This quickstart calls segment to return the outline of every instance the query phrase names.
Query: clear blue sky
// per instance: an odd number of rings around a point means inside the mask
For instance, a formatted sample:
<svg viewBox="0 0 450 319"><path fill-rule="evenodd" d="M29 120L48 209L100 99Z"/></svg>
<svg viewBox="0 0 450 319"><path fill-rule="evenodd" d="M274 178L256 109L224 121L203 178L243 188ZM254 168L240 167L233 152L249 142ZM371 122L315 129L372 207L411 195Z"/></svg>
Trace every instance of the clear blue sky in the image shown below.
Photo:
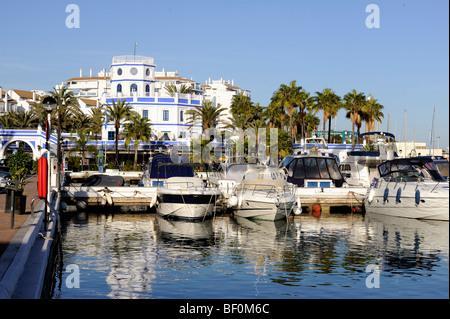
<svg viewBox="0 0 450 319"><path fill-rule="evenodd" d="M354 88L373 95L385 106L385 114L391 114L391 130L402 139L403 113L407 109L408 137L428 142L433 110L436 105L436 136L440 136L440 146L448 146L449 86L449 5L447 0L418 1L412 0L366 1L355 0L287 1L226 0L220 1L139 1L135 0L119 1L16 1L2 2L0 24L0 86L7 88L42 89L46 90L72 76L77 76L81 67L87 72L91 66L95 71L109 67L113 55L132 54L134 42L138 42L137 54L154 56L158 69L179 70L183 75L202 82L209 77L231 79L244 88L250 89L254 100L266 105L277 86L295 79L307 90L313 92L329 87L342 95ZM378 4L381 11L381 29L369 29L365 27L366 7L370 3ZM67 29L65 8L68 3L77 3L81 11L81 29ZM350 129L350 124L341 113L337 123L337 129Z"/></svg>

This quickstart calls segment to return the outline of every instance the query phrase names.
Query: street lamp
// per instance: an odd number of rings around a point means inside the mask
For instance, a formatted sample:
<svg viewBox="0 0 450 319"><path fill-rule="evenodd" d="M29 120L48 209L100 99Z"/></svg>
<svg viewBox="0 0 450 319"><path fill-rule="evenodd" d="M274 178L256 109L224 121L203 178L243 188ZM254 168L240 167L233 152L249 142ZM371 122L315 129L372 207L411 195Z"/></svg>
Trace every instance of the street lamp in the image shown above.
<svg viewBox="0 0 450 319"><path fill-rule="evenodd" d="M49 212L49 208L48 204L50 200L50 191L49 193L51 182L51 176L50 171L51 167L50 158L51 153L50 150L49 142L51 131L51 115L52 111L56 109L57 106L56 101L52 96L47 96L43 99L42 103L44 107L47 114L46 125L46 139L45 148L47 151L47 165L48 169L47 174L47 197L45 201L45 205L44 209L45 215L44 219L45 225L45 230L47 227Z"/></svg>

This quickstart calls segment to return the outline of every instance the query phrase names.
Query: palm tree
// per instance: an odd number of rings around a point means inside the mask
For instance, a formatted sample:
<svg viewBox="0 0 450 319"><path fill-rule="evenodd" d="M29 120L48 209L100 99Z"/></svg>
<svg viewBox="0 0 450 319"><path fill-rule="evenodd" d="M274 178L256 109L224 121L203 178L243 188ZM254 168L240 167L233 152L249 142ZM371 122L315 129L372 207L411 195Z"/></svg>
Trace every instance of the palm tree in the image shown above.
<svg viewBox="0 0 450 319"><path fill-rule="evenodd" d="M359 140L359 135L362 122L363 110L364 106L366 103L366 98L363 92L358 92L355 90L350 91L352 92L347 93L344 97L344 107L347 111L346 117L351 119L352 125L352 147L355 148L355 125L357 128L357 134Z"/></svg>
<svg viewBox="0 0 450 319"><path fill-rule="evenodd" d="M77 132L81 130L82 128L87 134L91 126L91 122L92 120L91 116L81 112L77 114L76 114L73 119L73 127Z"/></svg>
<svg viewBox="0 0 450 319"><path fill-rule="evenodd" d="M12 128L19 129L33 128L37 127L39 123L39 120L33 111L21 111L23 110L15 112L8 112L0 117L0 125L4 128Z"/></svg>
<svg viewBox="0 0 450 319"><path fill-rule="evenodd" d="M137 112L131 112L129 121L124 125L125 144L129 145L133 139L134 143L134 161L133 168L135 171L137 167L138 153L139 142L149 142L151 135L151 126L150 121L146 118L141 117Z"/></svg>
<svg viewBox="0 0 450 319"><path fill-rule="evenodd" d="M363 108L363 119L365 120L366 124L366 131L373 131L375 127L375 123L377 122L381 122L384 117L382 110L384 108L375 98L371 97L369 97L366 102Z"/></svg>
<svg viewBox="0 0 450 319"><path fill-rule="evenodd" d="M276 127L281 128L285 118L285 114L283 109L279 104L275 103L272 101L266 109L265 112L265 116L268 122L269 127L274 128Z"/></svg>
<svg viewBox="0 0 450 319"><path fill-rule="evenodd" d="M181 94L191 94L193 93L193 89L189 86L185 84L182 84L179 88L174 84L169 84L165 86L165 88L166 92L171 96L176 96L174 95L178 93Z"/></svg>
<svg viewBox="0 0 450 319"><path fill-rule="evenodd" d="M58 88L55 87L51 95L55 99L57 107L55 111L56 115L57 145L57 159L58 165L62 165L62 151L61 134L62 130L68 131L72 129L73 121L73 117L81 112L79 108L78 100L77 100L72 91L70 91L67 87L63 85ZM60 183L60 173L57 176L57 186L59 191Z"/></svg>
<svg viewBox="0 0 450 319"><path fill-rule="evenodd" d="M304 119L306 135L311 136L313 132L317 130L320 124L320 118L316 116L312 113L307 113Z"/></svg>
<svg viewBox="0 0 450 319"><path fill-rule="evenodd" d="M297 94L295 99L298 106L300 119L301 123L301 137L303 140L306 136L307 131L307 127L306 116L307 116L309 112L313 112L314 108L314 101L313 97L311 97L309 92L302 90Z"/></svg>
<svg viewBox="0 0 450 319"><path fill-rule="evenodd" d="M221 113L225 110L220 105L214 106L212 102L208 100L203 101L203 106L196 106L192 109L185 112L189 117L187 123L191 125L191 127L200 120L202 127L202 131L212 128L214 128L220 123L220 119Z"/></svg>
<svg viewBox="0 0 450 319"><path fill-rule="evenodd" d="M1 128L6 129L10 129L15 128L15 124L14 117L12 112L8 112L0 116L0 124Z"/></svg>
<svg viewBox="0 0 450 319"><path fill-rule="evenodd" d="M298 106L298 100L301 90L302 92L302 87L297 85L295 80L289 83L289 85L281 84L277 91L275 91L273 96L272 101L275 105L283 109L287 113L289 120L289 127L291 138L295 138L294 120L293 116L295 110Z"/></svg>
<svg viewBox="0 0 450 319"><path fill-rule="evenodd" d="M132 110L131 106L128 105L125 100L118 100L117 103L114 100L112 104L107 106L107 116L108 120L113 121L115 129L115 163L117 168L119 165L119 152L118 147L119 135L119 131L121 126L121 122L128 119Z"/></svg>
<svg viewBox="0 0 450 319"><path fill-rule="evenodd" d="M315 105L316 109L323 111L323 131L327 130L326 129L326 122L328 119L328 143L330 143L331 133L331 124L332 118L335 118L339 110L342 106L340 97L332 90L327 88L320 92L316 92L316 96L314 98Z"/></svg>
<svg viewBox="0 0 450 319"><path fill-rule="evenodd" d="M94 107L90 109L91 113L91 117L90 128L95 138L95 140L98 140L98 136L101 135L102 129L102 127L104 123L104 116L103 111L101 107Z"/></svg>
<svg viewBox="0 0 450 319"><path fill-rule="evenodd" d="M81 169L84 170L85 156L87 148L88 136L86 129L81 128L81 129L78 130L78 137L76 141L76 150L80 152L81 154L82 162Z"/></svg>

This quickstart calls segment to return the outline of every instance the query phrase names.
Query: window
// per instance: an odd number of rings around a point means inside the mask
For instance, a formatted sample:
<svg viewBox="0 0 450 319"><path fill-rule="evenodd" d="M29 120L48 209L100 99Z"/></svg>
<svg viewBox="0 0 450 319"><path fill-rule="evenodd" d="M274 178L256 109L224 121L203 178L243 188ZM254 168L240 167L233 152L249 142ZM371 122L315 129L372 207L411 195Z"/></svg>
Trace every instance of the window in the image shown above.
<svg viewBox="0 0 450 319"><path fill-rule="evenodd" d="M137 85L133 83L130 87L130 92L132 96L134 92L135 94L137 91Z"/></svg>
<svg viewBox="0 0 450 319"><path fill-rule="evenodd" d="M306 174L306 178L315 179L320 179L320 175L318 166L317 165L316 158L304 158L304 164L306 169L305 170Z"/></svg>
<svg viewBox="0 0 450 319"><path fill-rule="evenodd" d="M117 93L122 93L122 86L123 85L119 84L117 86Z"/></svg>
<svg viewBox="0 0 450 319"><path fill-rule="evenodd" d="M330 175L331 179L336 180L338 180L342 179L340 172L336 163L333 159L326 159L326 161ZM351 170L350 168L349 171Z"/></svg>
<svg viewBox="0 0 450 319"><path fill-rule="evenodd" d="M108 140L115 140L115 132L113 131L108 131Z"/></svg>
<svg viewBox="0 0 450 319"><path fill-rule="evenodd" d="M326 179L330 179L330 174L329 174L325 160L326 159L321 158L318 158L317 160L319 168L321 178Z"/></svg>
<svg viewBox="0 0 450 319"><path fill-rule="evenodd" d="M163 110L163 121L169 121L169 111L167 110Z"/></svg>
<svg viewBox="0 0 450 319"><path fill-rule="evenodd" d="M121 76L123 72L121 68L120 67L117 71L117 73L120 77Z"/></svg>
<svg viewBox="0 0 450 319"><path fill-rule="evenodd" d="M145 88L146 97L147 96L151 95L150 94L150 86L148 83Z"/></svg>
<svg viewBox="0 0 450 319"><path fill-rule="evenodd" d="M303 163L303 159L299 158L296 162L291 162L289 165L289 169L291 170L292 168L293 172L293 177L297 179L304 179L305 177L305 172ZM294 167L295 163L297 165Z"/></svg>
<svg viewBox="0 0 450 319"><path fill-rule="evenodd" d="M184 122L184 111L180 111L180 116L179 120L180 122Z"/></svg>
<svg viewBox="0 0 450 319"><path fill-rule="evenodd" d="M142 117L148 119L148 110L143 110L143 112Z"/></svg>
<svg viewBox="0 0 450 319"><path fill-rule="evenodd" d="M146 70L146 75L149 76L150 74L150 70L148 67Z"/></svg>
<svg viewBox="0 0 450 319"><path fill-rule="evenodd" d="M138 73L138 69L134 67L130 69L131 76L132 75L136 75Z"/></svg>
<svg viewBox="0 0 450 319"><path fill-rule="evenodd" d="M179 138L186 138L186 132L184 131L180 131L179 136Z"/></svg>

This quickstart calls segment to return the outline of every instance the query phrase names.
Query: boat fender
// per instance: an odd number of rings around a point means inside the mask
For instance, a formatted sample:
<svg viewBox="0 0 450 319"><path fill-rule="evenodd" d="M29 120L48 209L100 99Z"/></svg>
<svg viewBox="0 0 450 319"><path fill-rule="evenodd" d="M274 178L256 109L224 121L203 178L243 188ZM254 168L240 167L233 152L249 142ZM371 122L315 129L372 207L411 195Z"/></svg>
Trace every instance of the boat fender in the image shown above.
<svg viewBox="0 0 450 319"><path fill-rule="evenodd" d="M368 199L367 199L369 204L371 204L372 203L375 196L376 191L375 190L374 188L371 188L368 195Z"/></svg>
<svg viewBox="0 0 450 319"><path fill-rule="evenodd" d="M387 187L384 191L383 200L384 203L388 202L389 193L389 189Z"/></svg>
<svg viewBox="0 0 450 319"><path fill-rule="evenodd" d="M418 188L415 193L415 201L416 205L419 205L421 201L420 198L420 191Z"/></svg>
<svg viewBox="0 0 450 319"><path fill-rule="evenodd" d="M402 192L400 187L399 187L396 194L396 203L401 203L401 196Z"/></svg>
<svg viewBox="0 0 450 319"><path fill-rule="evenodd" d="M229 207L233 207L237 205L238 203L238 198L235 196L231 196L228 201L228 205Z"/></svg>

